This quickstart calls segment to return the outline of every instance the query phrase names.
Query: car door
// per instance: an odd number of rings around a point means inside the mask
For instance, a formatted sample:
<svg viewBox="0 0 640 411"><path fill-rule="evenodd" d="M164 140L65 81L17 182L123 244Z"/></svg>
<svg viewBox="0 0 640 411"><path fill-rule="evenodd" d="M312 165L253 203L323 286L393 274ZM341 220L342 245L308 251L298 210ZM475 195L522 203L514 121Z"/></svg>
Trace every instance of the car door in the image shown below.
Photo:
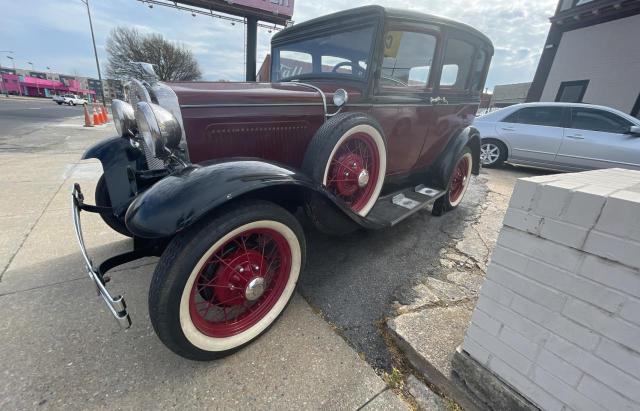
<svg viewBox="0 0 640 411"><path fill-rule="evenodd" d="M452 138L465 128L471 125L475 119L480 99L480 95L488 69L490 54L483 43L465 33L455 30L446 30L446 42L443 48L442 57L439 64L440 68L435 90L435 96L430 99L435 104L432 115L433 123L422 150L417 166L422 168L431 164L438 158Z"/></svg>
<svg viewBox="0 0 640 411"><path fill-rule="evenodd" d="M510 159L534 164L547 165L553 164L557 153L561 145L564 133L563 126L566 107L558 106L526 106L514 112L496 124L496 133L507 142L510 152Z"/></svg>
<svg viewBox="0 0 640 411"><path fill-rule="evenodd" d="M558 164L583 169L590 169L618 167L640 169L640 138L629 133L629 129L633 124L628 120L612 112L596 108L578 107L571 107L571 120L565 130L565 135L556 160Z"/></svg>
<svg viewBox="0 0 640 411"><path fill-rule="evenodd" d="M409 172L417 161L433 119L433 106L428 98L432 95L431 67L434 60L439 42L439 33L413 25L409 26L391 22L384 34L384 51L382 65L374 93L372 113L383 129L387 140L387 174L397 174Z"/></svg>

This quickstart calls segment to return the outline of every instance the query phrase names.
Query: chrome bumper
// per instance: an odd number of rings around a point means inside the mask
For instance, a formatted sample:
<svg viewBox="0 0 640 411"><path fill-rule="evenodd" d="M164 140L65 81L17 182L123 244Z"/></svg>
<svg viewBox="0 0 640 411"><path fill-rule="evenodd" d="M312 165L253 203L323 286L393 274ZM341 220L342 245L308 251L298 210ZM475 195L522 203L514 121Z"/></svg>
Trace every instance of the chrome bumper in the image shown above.
<svg viewBox="0 0 640 411"><path fill-rule="evenodd" d="M82 233L80 214L84 199L83 195L78 184L75 184L72 192L72 215L75 234L85 263L85 268L89 276L96 285L98 294L102 297L111 312L122 328L129 328L131 325L131 320L127 310L125 301L122 296L111 296L105 286L105 281L103 275L96 269L88 255Z"/></svg>

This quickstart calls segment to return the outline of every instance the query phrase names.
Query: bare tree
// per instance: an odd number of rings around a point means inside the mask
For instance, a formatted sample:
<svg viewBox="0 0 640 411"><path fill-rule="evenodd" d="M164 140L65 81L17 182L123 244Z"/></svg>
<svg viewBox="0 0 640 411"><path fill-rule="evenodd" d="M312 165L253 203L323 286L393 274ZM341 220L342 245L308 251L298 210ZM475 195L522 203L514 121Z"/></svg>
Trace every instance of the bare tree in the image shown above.
<svg viewBox="0 0 640 411"><path fill-rule="evenodd" d="M153 65L159 80L164 81L186 81L199 79L202 75L197 61L191 52L182 45L165 40L161 34L143 34L134 28L118 27L111 31L106 44L106 49L109 55L107 73L111 78L124 79L136 76L137 72L130 62L145 62Z"/></svg>

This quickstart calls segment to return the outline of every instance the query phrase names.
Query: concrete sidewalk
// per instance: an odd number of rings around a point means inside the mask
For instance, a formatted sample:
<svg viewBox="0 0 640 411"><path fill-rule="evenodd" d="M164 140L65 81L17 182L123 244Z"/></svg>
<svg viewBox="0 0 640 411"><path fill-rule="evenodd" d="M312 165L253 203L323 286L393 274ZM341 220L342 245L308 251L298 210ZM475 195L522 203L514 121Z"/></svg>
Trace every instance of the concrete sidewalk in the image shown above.
<svg viewBox="0 0 640 411"><path fill-rule="evenodd" d="M124 291L133 321L133 328L121 332L84 272L71 226L69 206L70 187L73 182L80 182L87 199L93 199L93 189L101 171L99 163L80 163L78 159L85 147L114 132L113 128L80 129L67 122L37 131L47 135L47 148L35 151L0 152L0 225L3 229L0 242L0 409L27 409L43 406L47 408L88 409L206 408L211 409L406 409L407 405L389 389L379 376L297 295L278 323L265 335L249 347L226 359L208 363L196 363L178 357L165 348L156 337L149 322L146 302L148 287L155 263L151 258L132 263L113 273L110 288L116 293ZM83 215L83 226L90 252L96 261L131 248L131 241L110 230L97 215ZM50 144L54 136L60 137L56 144Z"/></svg>

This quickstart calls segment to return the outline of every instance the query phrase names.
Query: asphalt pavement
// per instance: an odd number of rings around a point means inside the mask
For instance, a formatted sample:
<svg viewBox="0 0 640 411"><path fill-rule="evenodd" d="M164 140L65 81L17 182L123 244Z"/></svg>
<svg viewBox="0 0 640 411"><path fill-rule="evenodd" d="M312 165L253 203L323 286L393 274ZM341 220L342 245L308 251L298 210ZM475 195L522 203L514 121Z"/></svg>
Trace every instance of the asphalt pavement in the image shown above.
<svg viewBox="0 0 640 411"><path fill-rule="evenodd" d="M34 132L50 124L66 120L77 119L78 124L82 124L83 108L79 106L58 105L50 99L46 99L11 97L0 97L0 149L11 150L34 150L33 143L31 136ZM47 146L47 136L35 136L43 139L35 144L37 146Z"/></svg>

